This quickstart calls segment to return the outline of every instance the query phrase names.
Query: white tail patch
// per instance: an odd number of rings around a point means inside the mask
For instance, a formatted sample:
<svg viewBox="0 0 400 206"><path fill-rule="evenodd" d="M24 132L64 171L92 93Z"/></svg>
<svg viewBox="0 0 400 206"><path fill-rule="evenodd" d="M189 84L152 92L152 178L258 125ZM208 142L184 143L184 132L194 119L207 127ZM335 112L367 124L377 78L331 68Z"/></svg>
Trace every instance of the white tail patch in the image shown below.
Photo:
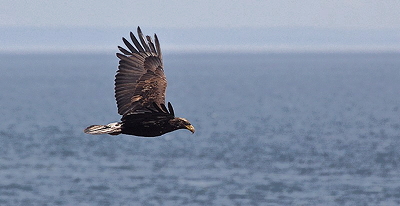
<svg viewBox="0 0 400 206"><path fill-rule="evenodd" d="M118 122L114 122L116 123L112 123L105 125L92 125L88 127L84 130L85 133L90 134L95 134L93 135L100 134L104 134L117 135L121 133L121 128L122 124Z"/></svg>

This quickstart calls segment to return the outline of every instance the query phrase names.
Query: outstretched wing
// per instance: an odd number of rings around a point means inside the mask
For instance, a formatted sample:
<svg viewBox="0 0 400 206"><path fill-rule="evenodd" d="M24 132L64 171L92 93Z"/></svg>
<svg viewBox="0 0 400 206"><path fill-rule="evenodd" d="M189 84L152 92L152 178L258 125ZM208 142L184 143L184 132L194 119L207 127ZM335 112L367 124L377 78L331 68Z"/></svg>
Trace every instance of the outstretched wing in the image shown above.
<svg viewBox="0 0 400 206"><path fill-rule="evenodd" d="M123 41L128 49L127 50L119 46L118 48L122 53L117 53L117 57L120 59L118 69L115 80L115 96L117 103L118 113L125 116L126 115L145 110L154 107L153 103L158 105L165 104L165 93L167 85L167 81L163 69L162 56L159 42L157 36L154 35L155 40L154 44L150 36L144 37L139 27L137 29L139 41L131 31L130 36L134 46L123 37Z"/></svg>

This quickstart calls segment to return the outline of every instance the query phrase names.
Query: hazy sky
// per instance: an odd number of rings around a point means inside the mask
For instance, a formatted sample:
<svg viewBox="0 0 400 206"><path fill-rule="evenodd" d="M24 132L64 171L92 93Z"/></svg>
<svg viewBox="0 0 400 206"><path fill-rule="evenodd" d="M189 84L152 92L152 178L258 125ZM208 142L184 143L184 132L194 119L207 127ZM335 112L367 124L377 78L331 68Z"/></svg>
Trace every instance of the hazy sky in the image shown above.
<svg viewBox="0 0 400 206"><path fill-rule="evenodd" d="M400 0L371 1L367 0L332 0L328 1L312 0L245 0L241 1L227 0L194 0L190 1L176 0L163 1L149 0L144 1L124 0L73 0L65 1L43 0L0 0L0 51L65 51L86 50L95 51L107 49L115 49L116 45L121 43L121 36L126 35L140 25L146 34L158 33L162 40L163 49L204 51L217 50L240 51L269 50L295 50L299 51L320 49L325 50L383 50L400 51Z"/></svg>
<svg viewBox="0 0 400 206"><path fill-rule="evenodd" d="M163 1L149 0L144 1L124 0L109 1L103 0L71 0L67 1L37 0L33 1L25 0L0 0L0 26L39 26L52 27L79 26L102 27L135 27L139 25L146 27L187 27L226 27L296 27L301 26L322 28L400 29L400 0L373 0L344 0L330 1L308 0L297 1L273 0L245 0L241 1L225 0L194 0L190 1L176 0Z"/></svg>

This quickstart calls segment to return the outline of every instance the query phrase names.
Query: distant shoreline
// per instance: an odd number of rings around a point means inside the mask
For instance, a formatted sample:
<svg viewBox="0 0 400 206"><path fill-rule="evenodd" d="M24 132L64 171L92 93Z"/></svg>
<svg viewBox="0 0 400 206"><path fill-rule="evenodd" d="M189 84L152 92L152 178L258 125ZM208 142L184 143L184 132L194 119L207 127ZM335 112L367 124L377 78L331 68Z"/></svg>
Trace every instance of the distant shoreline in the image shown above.
<svg viewBox="0 0 400 206"><path fill-rule="evenodd" d="M221 54L238 54L242 53L246 54L269 53L296 53L300 54L305 53L305 54L310 53L400 53L400 47L337 47L333 48L325 47L316 48L306 47L291 47L271 48L257 47L253 48L249 47L238 47L215 49L209 49L205 46L200 48L182 47L172 47L163 49L164 55L173 54L214 54L212 53ZM109 49L101 48L97 49L91 48L30 48L18 48L4 49L0 48L0 55L3 54L110 54L114 55L116 52L120 52L116 49Z"/></svg>
<svg viewBox="0 0 400 206"><path fill-rule="evenodd" d="M400 29L329 29L305 27L272 27L268 28L141 28L146 35L157 33L164 52L169 53L258 53L262 52L277 53L285 53L324 52L330 53L345 52L357 53L362 52L400 52ZM129 37L129 32L136 28L93 28L79 27L63 28L41 27L0 27L0 40L1 46L0 53L100 53L113 53L118 52L117 46L123 44L121 37Z"/></svg>

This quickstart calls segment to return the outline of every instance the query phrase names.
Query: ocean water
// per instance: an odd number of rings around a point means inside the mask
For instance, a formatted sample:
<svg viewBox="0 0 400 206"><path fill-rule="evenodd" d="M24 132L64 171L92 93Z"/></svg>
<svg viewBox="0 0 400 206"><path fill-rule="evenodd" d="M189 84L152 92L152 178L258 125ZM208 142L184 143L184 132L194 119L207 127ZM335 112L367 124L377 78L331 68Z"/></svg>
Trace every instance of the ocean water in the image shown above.
<svg viewBox="0 0 400 206"><path fill-rule="evenodd" d="M114 99L113 83L118 61L114 54L0 54L0 205L237 205L400 205L400 53L359 54L355 53L308 54L164 54L165 70L168 79L167 98L174 106L176 115L187 118L196 128L196 134L181 130L156 138L141 138L123 135L115 136L95 136L83 134L83 129L90 124L103 124L119 120Z"/></svg>

